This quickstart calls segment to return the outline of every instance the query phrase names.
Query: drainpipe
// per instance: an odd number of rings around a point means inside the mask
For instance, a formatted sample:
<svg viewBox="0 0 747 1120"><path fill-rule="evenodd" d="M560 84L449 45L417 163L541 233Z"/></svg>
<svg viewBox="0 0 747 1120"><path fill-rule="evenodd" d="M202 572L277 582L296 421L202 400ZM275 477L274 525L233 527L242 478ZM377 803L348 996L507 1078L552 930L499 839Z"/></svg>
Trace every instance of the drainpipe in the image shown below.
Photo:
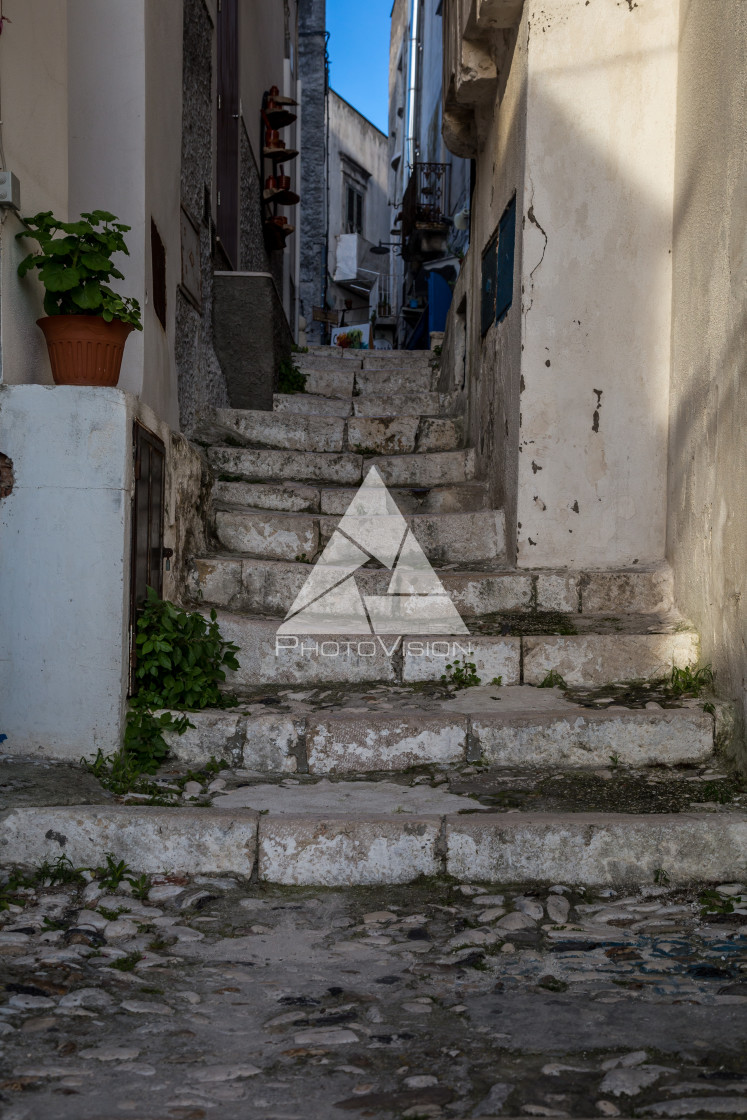
<svg viewBox="0 0 747 1120"><path fill-rule="evenodd" d="M408 89L406 107L406 161L411 171L416 161L417 149L417 99L419 68L419 22L420 0L411 0L408 82Z"/></svg>

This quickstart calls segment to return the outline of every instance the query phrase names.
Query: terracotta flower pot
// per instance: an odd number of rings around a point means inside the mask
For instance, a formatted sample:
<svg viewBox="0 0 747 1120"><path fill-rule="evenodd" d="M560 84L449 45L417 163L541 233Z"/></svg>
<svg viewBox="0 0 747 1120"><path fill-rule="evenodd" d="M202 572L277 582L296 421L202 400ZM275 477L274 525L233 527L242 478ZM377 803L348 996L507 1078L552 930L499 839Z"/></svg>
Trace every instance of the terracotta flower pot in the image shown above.
<svg viewBox="0 0 747 1120"><path fill-rule="evenodd" d="M125 342L133 326L118 320L107 322L100 316L88 315L61 315L42 318L37 321L46 338L54 382L59 385L80 385L114 387L118 382Z"/></svg>

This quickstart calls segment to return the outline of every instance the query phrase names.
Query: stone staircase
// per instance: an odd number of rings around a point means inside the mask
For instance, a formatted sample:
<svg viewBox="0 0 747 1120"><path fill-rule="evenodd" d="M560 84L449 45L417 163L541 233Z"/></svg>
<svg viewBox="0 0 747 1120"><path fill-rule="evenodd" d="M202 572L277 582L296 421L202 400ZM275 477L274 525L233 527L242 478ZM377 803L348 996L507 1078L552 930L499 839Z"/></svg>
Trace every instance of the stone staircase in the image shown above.
<svg viewBox="0 0 747 1120"><path fill-rule="evenodd" d="M491 508L487 485L479 478L454 395L437 392L438 370L428 353L343 354L327 351L304 354L298 362L308 377L306 394L277 395L273 413L219 410L203 433L213 475L210 553L193 559L192 596L201 610L216 609L223 635L238 645L240 668L227 683L242 699L237 708L190 714L194 727L171 743L175 766L201 769L212 757L227 766L220 781L196 794L195 809L46 810L43 836L64 831L76 859L85 859L94 834L122 857L172 866L257 875L270 882L336 885L406 882L420 875L446 873L463 879L590 884L720 881L744 875L747 825L738 790L714 756L714 718L699 699L676 699L660 680L699 661L698 635L673 609L671 574L665 566L614 571L517 570L507 567L503 512ZM376 469L470 631L466 634L278 634L278 629L371 467ZM354 575L362 595L385 595L393 573L372 559ZM473 665L479 686L458 688L465 665ZM31 852L35 842L21 821L16 833ZM125 826L125 812L141 814L138 826ZM50 846L39 834L39 853Z"/></svg>

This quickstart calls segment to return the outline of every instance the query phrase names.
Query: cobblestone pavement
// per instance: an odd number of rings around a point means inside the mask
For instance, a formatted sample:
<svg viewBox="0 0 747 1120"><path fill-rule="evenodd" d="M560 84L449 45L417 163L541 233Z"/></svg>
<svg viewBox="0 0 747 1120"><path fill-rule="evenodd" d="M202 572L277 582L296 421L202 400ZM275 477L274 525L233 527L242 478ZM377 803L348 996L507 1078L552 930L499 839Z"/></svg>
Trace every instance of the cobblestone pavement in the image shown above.
<svg viewBox="0 0 747 1120"><path fill-rule="evenodd" d="M313 1120L347 1116L385 1120L443 1117L714 1117L747 1115L747 886L727 883L715 891L675 890L661 884L627 894L610 889L581 892L557 885L545 890L428 881L404 887L339 890L273 888L202 876L189 880L165 876L104 892L101 882L4 887L5 910L0 915L0 969L2 974L0 1099L5 1120L91 1120L95 1118Z"/></svg>

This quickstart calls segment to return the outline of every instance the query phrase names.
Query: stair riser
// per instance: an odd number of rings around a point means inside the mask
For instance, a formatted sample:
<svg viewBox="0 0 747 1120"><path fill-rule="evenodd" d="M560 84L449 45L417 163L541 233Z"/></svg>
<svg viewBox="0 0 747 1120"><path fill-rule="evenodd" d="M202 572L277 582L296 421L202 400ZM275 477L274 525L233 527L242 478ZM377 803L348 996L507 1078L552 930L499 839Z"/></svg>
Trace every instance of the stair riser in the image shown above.
<svg viewBox="0 0 747 1120"><path fill-rule="evenodd" d="M591 613L585 605L588 600L595 606L603 603L602 613L619 612L618 581L604 573L582 577L567 577L545 572L514 572L476 573L448 571L440 573L441 579L463 618L468 619L499 611L527 611L535 604L538 610L558 610L576 614L580 603L584 613ZM283 618L308 575L308 568L303 565L215 556L196 560L194 566L194 594L201 592L203 601L220 607ZM632 612L645 614L672 608L657 573L640 572L634 580L625 578ZM365 594L385 594L390 577L388 572L369 569L357 572L356 580ZM579 592L578 581L585 578L589 581L583 591Z"/></svg>
<svg viewBox="0 0 747 1120"><path fill-rule="evenodd" d="M216 482L211 493L216 505L229 504L255 510L259 509L290 513L321 513L326 515L343 516L357 492L357 488L322 488L301 484L277 484ZM466 484L420 490L390 488L392 496L402 514L420 514L466 513L484 511L489 503L486 483L473 482Z"/></svg>
<svg viewBox="0 0 747 1120"><path fill-rule="evenodd" d="M504 684L519 684L520 664L520 638L446 637L348 636L307 636L277 635L277 622L264 620L249 620L238 615L218 613L222 635L239 646L239 672L227 674L227 687L242 690L270 683L307 685L331 682L356 683L360 682L440 680L448 661L459 660L466 654L476 663L478 673L487 682L500 675Z"/></svg>
<svg viewBox="0 0 747 1120"><path fill-rule="evenodd" d="M463 444L463 425L456 420L427 418L421 419L416 416L401 416L393 418L359 418L349 420L347 426L348 449L359 453L383 455L399 455L420 452L440 452L460 449Z"/></svg>
<svg viewBox="0 0 747 1120"><path fill-rule="evenodd" d="M343 418L293 415L241 410L217 410L214 425L215 437L213 443L239 441L247 447L308 452L338 452L349 450L359 454L394 455L458 450L463 446L463 425L459 420L422 418L416 415L404 415L392 418L352 418L346 422Z"/></svg>
<svg viewBox="0 0 747 1120"><path fill-rule="evenodd" d="M381 713L302 717L285 714L258 716L227 712L192 713L189 718L195 726L182 735L167 735L172 756L190 767L202 767L213 757L253 771L291 773L299 770L317 775L399 772L418 766L451 766L478 761L492 768L550 767L573 768L608 767L613 756L624 766L696 764L707 760L713 752L713 722L707 714L694 709L679 709L659 712L639 711L612 712L588 710L583 715L550 713L530 716L455 715L418 712L387 715Z"/></svg>
<svg viewBox="0 0 747 1120"><path fill-rule="evenodd" d="M222 447L211 447L207 456L218 480L239 480L264 483L268 481L323 482L352 486L359 484L372 466L376 466L387 485L412 488L459 484L475 479L475 458L473 449L448 452L373 458L364 460L362 456L350 453L328 453L283 451Z"/></svg>
<svg viewBox="0 0 747 1120"><path fill-rule="evenodd" d="M696 666L699 656L699 641L697 635L690 632L640 635L633 634L555 636L524 639L523 656L524 683L539 684L552 672L557 672L570 685L603 685L609 682L639 679L655 679L670 675L673 667Z"/></svg>
<svg viewBox="0 0 747 1120"><path fill-rule="evenodd" d="M349 417L352 413L352 400L328 398L302 393L294 394L275 394L273 401L273 410L276 414L287 415L317 415L333 417Z"/></svg>
<svg viewBox="0 0 747 1120"><path fill-rule="evenodd" d="M309 515L260 512L218 510L215 516L215 530L220 544L230 552L258 558L293 561L302 556L308 561L316 560L339 524L339 517L314 517ZM486 511L478 513L408 516L406 520L429 560L434 564L463 563L499 564L505 561L505 541L502 513Z"/></svg>
<svg viewBox="0 0 747 1120"><path fill-rule="evenodd" d="M356 485L362 481L363 460L361 456L350 454L336 454L308 453L303 455L293 452L223 448L212 448L209 453L209 460L217 476L228 476L233 479L264 483L268 480L289 481L333 482L344 485Z"/></svg>
<svg viewBox="0 0 747 1120"><path fill-rule="evenodd" d="M380 396L374 394L352 398L353 415L357 417L380 417L414 415L437 417L453 415L456 407L456 394L441 394L434 392L389 394Z"/></svg>
<svg viewBox="0 0 747 1120"><path fill-rule="evenodd" d="M521 683L540 684L546 675L531 672L531 656L554 648L557 638L528 638L469 635L452 638L437 636L405 636L400 642L397 637L276 635L277 622L248 619L226 612L218 616L224 637L240 646L240 670L228 677L229 686L240 689L263 684L312 684L329 682L392 681L418 682L440 680L448 662L474 661L477 674L486 685L499 676L505 685ZM669 674L673 664L682 667L698 662L698 637L686 633L670 635L585 635L563 641L576 643L575 662L567 650L568 662L564 678L567 684L600 685L622 680L660 678ZM620 650L622 638L626 639L624 659Z"/></svg>
<svg viewBox="0 0 747 1120"><path fill-rule="evenodd" d="M320 549L319 519L299 514L246 513L218 510L215 516L215 531L219 541L228 551L265 559L286 560L314 560Z"/></svg>
<svg viewBox="0 0 747 1120"><path fill-rule="evenodd" d="M379 396L387 394L430 392L436 391L439 377L438 372L424 366L419 368L405 369L372 369L355 371L355 395L364 396L370 395Z"/></svg>
<svg viewBox="0 0 747 1120"><path fill-rule="evenodd" d="M431 368L438 365L435 354L430 351L369 351L323 347L304 353L294 355L293 362L304 372L310 369L338 369L344 362L345 368L378 370Z"/></svg>
<svg viewBox="0 0 747 1120"><path fill-rule="evenodd" d="M290 513L319 512L320 503L320 491L318 487L290 483L280 484L244 483L217 482L213 485L212 494L213 503L219 505L224 503L269 511Z"/></svg>
<svg viewBox="0 0 747 1120"><path fill-rule="evenodd" d="M313 369L308 372L304 392L328 398L347 400L352 399L355 383L355 370L346 366L338 369Z"/></svg>
<svg viewBox="0 0 747 1120"><path fill-rule="evenodd" d="M714 817L707 819L684 814L641 816L582 814L561 820L539 814L486 817L472 815L447 821L447 868L458 879L492 882L508 881L616 886L653 883L663 869L671 885L699 882L721 882L740 874L747 837L747 821Z"/></svg>
<svg viewBox="0 0 747 1120"><path fill-rule="evenodd" d="M10 865L34 866L59 856L59 835L66 836L65 854L75 866L96 866L105 850L127 863L135 873L159 873L165 867L177 874L232 874L248 879L255 871L261 881L290 885L347 886L412 882L424 875L447 874L463 882L546 884L617 887L651 884L663 869L671 885L728 882L741 876L747 839L747 822L742 817L677 815L627 816L578 813L561 817L549 814L438 816L348 816L331 814L320 817L261 815L250 812L119 806L77 806L17 809L7 813L0 824L4 861Z"/></svg>
<svg viewBox="0 0 747 1120"><path fill-rule="evenodd" d="M283 415L272 412L223 409L216 411L216 421L222 428L241 440L249 447L297 451L324 452L341 452L345 446L346 424L345 419L332 417Z"/></svg>
<svg viewBox="0 0 747 1120"><path fill-rule="evenodd" d="M454 563L480 563L486 565L504 564L506 560L504 522L502 511L485 511L473 513L407 516L406 520L427 557L435 565ZM323 547L336 529L339 519L334 517L319 519L320 542Z"/></svg>
<svg viewBox="0 0 747 1120"><path fill-rule="evenodd" d="M390 492L399 510L404 514L437 514L479 512L488 509L488 489L485 483L474 481L467 483L420 489L415 488L411 489L390 487ZM356 493L355 489L336 488L321 491L320 508L323 514L343 516Z"/></svg>
<svg viewBox="0 0 747 1120"><path fill-rule="evenodd" d="M436 454L402 455L390 457L376 457L365 461L364 471L375 465L387 486L416 487L429 487L456 484L475 480L475 456L473 448L461 451L455 451Z"/></svg>

